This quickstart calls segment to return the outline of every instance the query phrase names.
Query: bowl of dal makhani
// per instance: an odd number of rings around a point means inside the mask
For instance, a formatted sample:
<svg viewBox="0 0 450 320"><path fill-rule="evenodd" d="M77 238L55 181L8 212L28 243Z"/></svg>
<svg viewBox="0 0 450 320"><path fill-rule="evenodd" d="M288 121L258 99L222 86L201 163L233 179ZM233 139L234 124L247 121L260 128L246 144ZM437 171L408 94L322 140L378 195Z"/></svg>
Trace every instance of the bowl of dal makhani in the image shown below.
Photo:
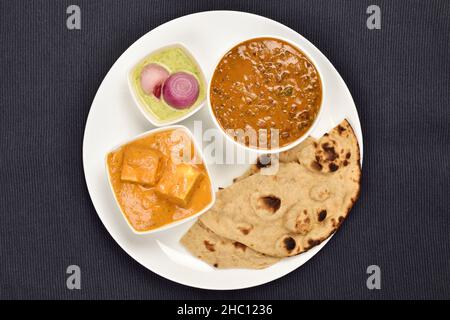
<svg viewBox="0 0 450 320"><path fill-rule="evenodd" d="M316 124L322 109L324 86L317 65L304 49L293 43L279 37L265 36L243 41L235 45L222 56L216 66L208 87L207 98L210 111L217 127L224 133L227 138L241 146L258 152L271 153L276 153L290 149L305 139Z"/></svg>
<svg viewBox="0 0 450 320"><path fill-rule="evenodd" d="M173 125L148 131L120 145L107 153L105 161L108 180L115 200L128 225L135 234L147 234L168 229L194 218L209 210L215 201L215 194L209 171L200 150L196 144L192 135L186 127L179 125Z"/></svg>

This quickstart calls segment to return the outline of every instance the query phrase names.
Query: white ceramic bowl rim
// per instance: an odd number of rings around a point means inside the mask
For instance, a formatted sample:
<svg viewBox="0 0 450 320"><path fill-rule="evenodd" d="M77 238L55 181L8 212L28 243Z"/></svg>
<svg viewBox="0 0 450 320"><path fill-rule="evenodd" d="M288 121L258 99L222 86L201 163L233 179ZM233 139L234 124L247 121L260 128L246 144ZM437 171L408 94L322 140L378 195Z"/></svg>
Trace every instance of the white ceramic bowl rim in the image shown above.
<svg viewBox="0 0 450 320"><path fill-rule="evenodd" d="M279 36L267 35L261 35L256 37L246 38L237 42L224 52L220 57L214 66L210 80L207 89L207 96L206 98L209 111L214 123L225 137L241 148L261 154L274 154L289 150L298 145L308 137L314 129L320 118L323 113L326 88L324 81L323 73L315 60L308 51L309 50L298 44ZM309 129L304 134L294 141L282 147L273 149L259 149L250 147L236 141L226 133L218 121L212 109L210 98L210 93L213 74L223 57L233 48L234 48L242 42L254 39L259 39L261 38L272 38L281 40L289 44L303 53L314 66L318 72L321 83L322 91L322 97L320 107L318 113Z"/></svg>
<svg viewBox="0 0 450 320"><path fill-rule="evenodd" d="M215 190L208 165L204 159L202 152L189 129L182 125L170 125L172 126L159 127L140 134L117 145L105 154L105 166L108 182L116 204L130 229L136 234L141 235L146 235L167 230L189 221L199 216L204 213L212 207L216 199L214 190ZM158 228L145 231L138 231L131 225L129 221L118 202L111 180L108 168L108 154L115 151L125 145L132 142L159 132L169 131L170 130L182 130L187 133L194 146L195 150L199 156L206 170L208 177L210 180L211 202L202 210L194 214L184 218L162 226Z"/></svg>

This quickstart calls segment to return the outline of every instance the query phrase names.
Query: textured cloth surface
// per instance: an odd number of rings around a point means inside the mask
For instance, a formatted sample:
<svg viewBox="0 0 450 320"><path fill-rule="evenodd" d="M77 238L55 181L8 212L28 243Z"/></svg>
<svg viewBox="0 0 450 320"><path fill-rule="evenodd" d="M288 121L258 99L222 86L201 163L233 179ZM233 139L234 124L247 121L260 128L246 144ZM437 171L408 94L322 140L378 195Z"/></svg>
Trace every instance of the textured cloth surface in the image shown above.
<svg viewBox="0 0 450 320"><path fill-rule="evenodd" d="M357 299L450 298L450 1L289 1L222 1L208 0L184 1L164 0L158 1L76 0L82 12L82 31L69 31L66 27L66 9L72 1L0 1L0 298L34 298L89 299L93 298L196 299L204 298L229 299L260 298L264 299L331 298ZM107 71L126 48L146 32L171 19L191 13L217 9L239 10L259 14L276 20L298 31L318 47L334 65L347 83L357 106L364 134L364 164L361 196L341 230L315 257L299 269L280 279L259 287L236 291L206 291L182 286L153 274L129 257L112 239L97 216L89 197L84 180L81 151L84 126L95 93ZM66 267L72 264L80 265L82 272L82 290L66 290ZM366 28L366 8L372 4L380 5L382 13L382 29L371 31ZM382 275L382 290L368 290L366 268L374 264L380 266Z"/></svg>

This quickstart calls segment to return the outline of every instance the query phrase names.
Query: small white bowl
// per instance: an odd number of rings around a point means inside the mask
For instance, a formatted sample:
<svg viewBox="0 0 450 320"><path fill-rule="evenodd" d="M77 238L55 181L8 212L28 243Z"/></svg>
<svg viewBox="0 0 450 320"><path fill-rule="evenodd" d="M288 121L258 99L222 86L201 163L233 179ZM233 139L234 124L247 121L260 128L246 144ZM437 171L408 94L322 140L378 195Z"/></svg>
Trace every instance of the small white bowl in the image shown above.
<svg viewBox="0 0 450 320"><path fill-rule="evenodd" d="M118 145L105 154L105 167L109 185L117 206L130 229L137 235L146 235L170 229L198 217L210 209L214 205L216 198L214 184L207 164L204 160L202 152L190 131L185 126L179 125L166 126L168 127L157 128L143 133ZM117 150L127 144L142 138L152 135L156 133L175 129L182 130L187 133L189 137L193 142L195 151L202 161L210 181L211 202L203 209L195 214L179 220L170 223L155 229L144 231L135 230L133 226L130 223L127 217L120 206L114 190L108 168L108 154Z"/></svg>
<svg viewBox="0 0 450 320"><path fill-rule="evenodd" d="M181 43L175 43L160 48L156 50L149 53L142 58L129 69L127 77L128 87L133 99L135 104L147 120L155 126L160 127L174 124L182 121L196 113L205 104L205 99L201 101L195 106L185 114L181 117L170 120L164 121L160 120L147 109L147 105L142 102L139 97L138 94L134 88L133 81L133 69L141 62L151 55L162 51L167 49L174 48L181 48L186 54L194 63L198 69L200 74L200 81L207 85L206 79L203 70L197 60L191 52Z"/></svg>
<svg viewBox="0 0 450 320"><path fill-rule="evenodd" d="M237 42L224 52L217 61L211 75L207 90L207 98L206 96L209 111L214 123L230 142L231 141L239 147L260 154L270 154L279 153L290 149L298 145L308 137L318 122L324 108L323 104L326 93L326 88L322 71L315 60L311 56L309 50L289 40L278 36L266 35L263 35L250 38L247 38ZM320 78L322 89L322 98L320 107L316 117L313 123L310 127L301 137L287 145L279 148L269 149L264 149L252 148L236 141L226 133L216 118L211 104L210 95L212 80L214 73L225 54L240 43L253 39L258 39L261 38L271 38L278 39L287 43L301 51L312 63L315 67Z"/></svg>

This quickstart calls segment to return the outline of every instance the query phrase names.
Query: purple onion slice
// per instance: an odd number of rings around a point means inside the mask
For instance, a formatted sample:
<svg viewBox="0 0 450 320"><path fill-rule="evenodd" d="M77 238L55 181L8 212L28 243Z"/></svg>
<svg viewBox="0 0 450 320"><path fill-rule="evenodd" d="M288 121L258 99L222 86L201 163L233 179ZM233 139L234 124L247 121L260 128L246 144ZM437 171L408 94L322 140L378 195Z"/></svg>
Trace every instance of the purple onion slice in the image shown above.
<svg viewBox="0 0 450 320"><path fill-rule="evenodd" d="M174 108L179 109L183 109L188 108L194 104L197 99L199 95L199 84L196 78L192 75L188 73L184 72L178 72L169 76L163 85L162 92L163 98L166 103Z"/></svg>
<svg viewBox="0 0 450 320"><path fill-rule="evenodd" d="M169 72L164 67L160 65L155 63L150 64L145 66L141 72L140 81L141 86L144 92L149 95L153 94L153 95L159 99L161 95L161 87L164 82L169 76Z"/></svg>

